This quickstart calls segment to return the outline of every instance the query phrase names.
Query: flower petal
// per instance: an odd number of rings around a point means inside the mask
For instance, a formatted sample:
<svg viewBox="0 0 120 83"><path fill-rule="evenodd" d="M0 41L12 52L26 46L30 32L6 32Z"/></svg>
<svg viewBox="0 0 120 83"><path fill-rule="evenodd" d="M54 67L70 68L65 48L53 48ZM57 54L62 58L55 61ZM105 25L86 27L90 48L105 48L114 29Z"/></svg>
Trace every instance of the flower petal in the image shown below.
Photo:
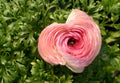
<svg viewBox="0 0 120 83"><path fill-rule="evenodd" d="M54 33L55 35L58 30L59 32L59 28L56 27L61 27L61 25L56 23L54 23L50 25L45 28L41 33L39 37L38 45L38 49L39 53L44 60L49 63L53 65L59 64L64 65L65 65L66 62L60 53L58 53L58 52L55 45L55 40L54 42L55 38Z"/></svg>

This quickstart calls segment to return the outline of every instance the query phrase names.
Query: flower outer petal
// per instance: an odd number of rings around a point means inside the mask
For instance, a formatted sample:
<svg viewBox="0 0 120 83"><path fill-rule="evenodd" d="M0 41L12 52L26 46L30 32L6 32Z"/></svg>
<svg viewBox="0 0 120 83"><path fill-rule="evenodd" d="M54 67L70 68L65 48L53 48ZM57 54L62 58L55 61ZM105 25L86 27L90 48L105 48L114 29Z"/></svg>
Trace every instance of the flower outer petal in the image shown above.
<svg viewBox="0 0 120 83"><path fill-rule="evenodd" d="M60 65L65 65L66 63L66 62L60 53L59 54L56 48L54 38L54 34L56 33L57 29L57 27L61 27L62 24L61 24L54 23L50 25L45 28L41 33L39 37L38 46L38 51L42 58L47 62L53 65L62 64Z"/></svg>

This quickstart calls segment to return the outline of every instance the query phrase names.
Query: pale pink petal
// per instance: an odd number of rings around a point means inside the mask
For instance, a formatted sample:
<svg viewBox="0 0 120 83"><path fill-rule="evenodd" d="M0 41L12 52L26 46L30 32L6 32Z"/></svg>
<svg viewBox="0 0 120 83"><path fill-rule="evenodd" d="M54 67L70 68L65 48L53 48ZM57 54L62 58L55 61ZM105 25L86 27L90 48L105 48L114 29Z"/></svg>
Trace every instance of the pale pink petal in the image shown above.
<svg viewBox="0 0 120 83"><path fill-rule="evenodd" d="M82 20L80 19L84 20L82 19L87 20L91 20L91 17L86 14L86 13L82 11L77 9L73 9L69 16L68 17L66 23L72 20Z"/></svg>
<svg viewBox="0 0 120 83"><path fill-rule="evenodd" d="M38 45L38 49L39 53L44 60L49 63L53 65L59 64L64 65L65 65L66 62L60 53L59 54L55 45L55 36L53 35L55 35L58 30L59 32L59 28L56 27L61 27L61 25L56 23L54 23L50 25L45 28L41 33L39 37Z"/></svg>

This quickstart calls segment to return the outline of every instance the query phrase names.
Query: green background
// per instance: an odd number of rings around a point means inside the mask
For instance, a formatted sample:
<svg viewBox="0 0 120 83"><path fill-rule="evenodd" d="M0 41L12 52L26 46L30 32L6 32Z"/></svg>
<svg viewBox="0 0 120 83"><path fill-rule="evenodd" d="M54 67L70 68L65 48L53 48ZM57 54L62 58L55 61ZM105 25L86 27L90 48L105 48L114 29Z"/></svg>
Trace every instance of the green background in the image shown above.
<svg viewBox="0 0 120 83"><path fill-rule="evenodd" d="M120 0L0 0L0 82L3 83L120 83ZM64 66L52 66L42 60L38 53L37 47L38 39L40 32L48 25L54 22L63 23L65 22L72 9L76 9L75 8L82 10L88 13L95 21L99 26L101 31L102 37L102 46L101 50L99 54L92 64L87 67L84 71L84 72L77 74L72 72L67 68Z"/></svg>

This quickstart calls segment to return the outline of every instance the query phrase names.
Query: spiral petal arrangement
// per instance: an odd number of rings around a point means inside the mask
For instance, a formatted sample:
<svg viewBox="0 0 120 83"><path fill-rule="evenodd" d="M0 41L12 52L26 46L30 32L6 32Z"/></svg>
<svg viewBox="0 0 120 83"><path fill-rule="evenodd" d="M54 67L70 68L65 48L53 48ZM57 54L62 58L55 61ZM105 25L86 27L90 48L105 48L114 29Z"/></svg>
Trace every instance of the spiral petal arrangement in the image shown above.
<svg viewBox="0 0 120 83"><path fill-rule="evenodd" d="M52 65L56 65L58 64L67 66L70 69L74 72L79 73L83 72L84 68L93 62L93 61L98 54L100 50L101 46L101 37L100 30L98 26L93 20L91 17L90 17L84 12L80 10L76 9L74 9L70 14L67 19L66 23L62 24L54 23L46 27L41 33L39 37L38 46L38 50L40 55L44 60Z"/></svg>

